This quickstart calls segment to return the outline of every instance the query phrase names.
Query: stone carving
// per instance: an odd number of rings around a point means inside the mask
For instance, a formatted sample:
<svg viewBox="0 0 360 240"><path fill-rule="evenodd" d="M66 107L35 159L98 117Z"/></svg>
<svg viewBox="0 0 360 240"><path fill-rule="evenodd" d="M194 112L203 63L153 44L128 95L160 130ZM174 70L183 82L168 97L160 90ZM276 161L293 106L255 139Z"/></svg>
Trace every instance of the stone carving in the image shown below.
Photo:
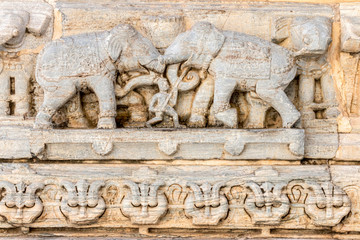
<svg viewBox="0 0 360 240"><path fill-rule="evenodd" d="M19 50L22 46L26 37L26 31L36 36L42 36L47 29L51 20L51 17L47 11L41 12L34 12L23 10L24 7L20 5L16 9L17 4L15 2L10 9L5 4L0 11L0 17L1 21L0 26L0 49L2 52L0 62L0 117L11 116L15 116L24 117L29 114L31 108L30 104L31 100L30 91L30 80L33 74L35 55L33 54L20 54Z"/></svg>
<svg viewBox="0 0 360 240"><path fill-rule="evenodd" d="M1 9L0 13L0 17L2 20L0 24L1 33L0 36L0 44L8 48L16 48L23 44L26 32L27 31L37 36L42 35L46 30L48 26L51 19L47 14L36 13L32 14L29 12L24 10L10 9Z"/></svg>
<svg viewBox="0 0 360 240"><path fill-rule="evenodd" d="M340 59L341 65L343 72L343 85L341 89L345 113L343 113L344 116L353 117L358 117L360 112L359 85L359 66L360 54L359 56L360 48L360 34L358 25L360 20L360 18L353 14L354 6L343 6L341 10L341 48ZM352 129L347 129L348 131ZM355 127L356 129L359 127Z"/></svg>
<svg viewBox="0 0 360 240"><path fill-rule="evenodd" d="M280 224L281 218L285 216L289 212L290 208L289 204L289 200L287 196L283 191L288 183L285 181L276 182L272 183L270 179L279 179L278 172L270 167L264 167L255 171L255 177L261 178L254 181L247 181L245 185L249 191L248 190L248 195L245 201L245 210L251 217L253 224L274 225ZM269 180L261 181L266 175Z"/></svg>
<svg viewBox="0 0 360 240"><path fill-rule="evenodd" d="M282 192L286 185L286 183L282 183L274 184L270 182L265 182L260 185L254 182L247 182L246 187L250 190L248 196L245 202L245 208L246 212L250 215L254 224L275 225L280 223L282 217L284 217L289 211L289 201L285 193Z"/></svg>
<svg viewBox="0 0 360 240"><path fill-rule="evenodd" d="M138 184L132 181L128 180L124 181L124 185L130 188L131 193L128 193L124 198L121 204L121 209L123 214L129 218L133 224L155 224L159 222L160 218L166 214L168 208L168 204L167 199L164 193L159 193L158 190L160 186L165 184L161 181L156 181L152 184L144 183L140 183Z"/></svg>
<svg viewBox="0 0 360 240"><path fill-rule="evenodd" d="M224 194L220 192L220 189L225 186L224 182L215 183L213 186L209 183L205 183L200 186L195 183L186 183L192 190L189 194L185 201L185 213L188 217L192 218L192 223L195 225L217 225L221 219L225 219L228 213L229 206L228 205L228 201Z"/></svg>
<svg viewBox="0 0 360 240"><path fill-rule="evenodd" d="M359 18L355 16L343 16L341 20L341 50L345 52L355 53L360 51L360 33L358 25L359 25L360 18Z"/></svg>
<svg viewBox="0 0 360 240"><path fill-rule="evenodd" d="M181 131L164 131L161 129L121 129L109 132L109 130L97 130L95 135L94 129L85 129L80 131L76 131L68 129L58 129L50 131L45 131L37 129L32 129L26 143L30 145L27 149L22 145L22 150L26 149L28 155L32 154L38 158L52 160L59 159L70 160L76 160L123 159L146 160L159 159L168 160L181 158L182 159L264 159L293 160L302 159L304 154L304 140L305 134L303 129L253 129L249 130L239 129L181 129ZM259 147L263 151L258 151Z"/></svg>
<svg viewBox="0 0 360 240"><path fill-rule="evenodd" d="M305 211L308 216L312 219L315 225L320 226L334 226L338 224L350 211L351 204L349 198L345 192L340 188L334 185L330 182L326 182L321 184L314 182L307 182L308 195L309 194L305 202Z"/></svg>
<svg viewBox="0 0 360 240"><path fill-rule="evenodd" d="M165 50L177 36L179 34L185 30L185 22L183 16L141 16L141 30L143 30L145 35L153 42L155 47L161 50Z"/></svg>
<svg viewBox="0 0 360 240"><path fill-rule="evenodd" d="M0 215L5 217L8 223L17 226L21 226L32 223L40 216L43 210L43 204L41 200L37 194L37 191L44 189L44 184L40 183L33 183L28 185L22 182L15 184L11 183L7 181L0 181L0 189L6 190L0 202Z"/></svg>
<svg viewBox="0 0 360 240"><path fill-rule="evenodd" d="M0 157L4 163L0 163L0 237L37 237L55 235L73 238L84 236L91 238L105 235L115 238L163 237L200 238L214 237L245 238L277 238L290 239L294 237L356 239L360 238L360 167L355 164L359 161L360 97L360 34L358 30L360 3L343 3L338 0L326 0L332 4L313 4L270 1L253 3L238 1L182 1L132 0L122 1L100 0L1 0L0 8ZM123 27L126 33L114 40L113 33ZM39 113L35 126L42 129L33 129L35 116ZM93 129L97 127L121 129Z"/></svg>
<svg viewBox="0 0 360 240"><path fill-rule="evenodd" d="M37 178L40 182L27 185L23 183L13 184L7 180L14 177L14 164L0 164L1 178L0 185L3 190L0 202L0 214L6 221L0 221L0 228L18 227L29 228L45 227L90 229L102 226L113 228L139 228L144 234L151 224L152 229L176 228L193 229L211 228L224 229L250 229L254 228L271 229L279 228L288 230L293 229L295 223L297 228L309 230L327 230L335 225L340 232L356 226L358 205L356 201L358 187L348 185L343 189L324 179L328 177L329 170L323 166L276 166L276 170L270 167L232 166L208 166L204 167L172 166L137 167L131 164L122 166L99 164L63 164L59 166L52 164L38 166L32 163L31 170L19 171L27 168L21 164L17 164L15 173L22 178L28 177ZM85 180L80 176L84 166L91 172L93 179ZM333 172L336 179L344 171L336 168ZM72 181L62 180L71 175ZM352 175L352 180L360 175ZM347 217L351 207L352 214ZM161 170L161 175L156 173ZM62 173L57 172L60 168Z"/></svg>
<svg viewBox="0 0 360 240"><path fill-rule="evenodd" d="M164 71L165 64L159 53L149 40L146 39L131 26L126 24L120 24L109 31L85 34L62 38L61 40L56 40L47 45L38 56L36 71L36 80L41 85L44 90L44 101L35 121L35 127L40 128L47 128L51 127L50 121L55 112L80 90L85 88L89 88L93 90L99 100L99 107L100 111L99 115L98 128L115 128L116 104L114 85L116 73L118 72L122 73L130 71L138 71L143 72L149 70L161 73Z"/></svg>
<svg viewBox="0 0 360 240"><path fill-rule="evenodd" d="M236 109L230 107L230 99L234 90L238 88L242 91L256 91L260 98L267 102L277 110L282 117L284 127L291 127L298 119L300 115L283 91L296 75L295 55L284 48L261 39L241 33L226 31L221 32L208 22L198 22L188 31L179 35L171 45L165 51L166 62L170 64L182 63L181 68L191 67L200 70L200 79L205 78L209 71L211 79L201 83L192 105L193 111L189 120L191 125L203 128L206 124L205 118L212 98L214 98L212 108L215 118L227 127L235 128L238 124ZM168 67L167 76L172 84L176 82L179 69L179 64L174 67ZM194 85L196 87L199 81L196 77ZM183 86L179 85L179 92Z"/></svg>
<svg viewBox="0 0 360 240"><path fill-rule="evenodd" d="M68 181L62 181L61 186L66 190L67 194L62 197L61 201L60 210L69 221L74 224L88 224L97 221L100 216L105 212L105 202L103 198L99 194L100 189L105 186L105 181L95 181L89 184L86 180L80 180L75 184Z"/></svg>
<svg viewBox="0 0 360 240"><path fill-rule="evenodd" d="M327 61L327 51L331 40L332 28L330 19L326 17L296 17L292 19L286 18L277 19L276 23L273 29L274 31L272 38L273 41L283 46L292 50L298 50L303 48L303 57L297 60L299 79L299 104L303 119L307 120L312 119L321 119L336 118L339 113L337 107L334 86L330 71L330 67Z"/></svg>

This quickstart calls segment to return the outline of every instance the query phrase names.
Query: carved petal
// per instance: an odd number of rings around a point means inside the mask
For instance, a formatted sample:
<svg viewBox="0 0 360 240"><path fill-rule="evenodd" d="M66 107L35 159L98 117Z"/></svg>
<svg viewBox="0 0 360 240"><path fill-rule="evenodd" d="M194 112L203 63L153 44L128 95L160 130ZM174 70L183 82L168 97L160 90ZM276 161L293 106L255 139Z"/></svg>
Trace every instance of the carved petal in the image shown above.
<svg viewBox="0 0 360 240"><path fill-rule="evenodd" d="M238 156L243 152L245 145L245 143L240 139L236 139L234 140L229 140L225 143L224 148L227 152L234 156Z"/></svg>
<svg viewBox="0 0 360 240"><path fill-rule="evenodd" d="M110 153L113 149L113 143L110 141L102 141L101 140L93 142L92 147L93 151L98 154L102 156L104 156Z"/></svg>
<svg viewBox="0 0 360 240"><path fill-rule="evenodd" d="M159 150L169 156L173 155L174 154L178 151L178 143L174 141L163 141L158 144Z"/></svg>

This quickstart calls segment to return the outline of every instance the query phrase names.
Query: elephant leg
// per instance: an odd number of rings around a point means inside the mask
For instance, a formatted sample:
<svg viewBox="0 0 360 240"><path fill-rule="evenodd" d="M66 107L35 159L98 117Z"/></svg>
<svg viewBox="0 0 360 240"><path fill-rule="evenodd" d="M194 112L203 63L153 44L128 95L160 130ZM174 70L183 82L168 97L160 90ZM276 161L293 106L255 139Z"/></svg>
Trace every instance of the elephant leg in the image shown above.
<svg viewBox="0 0 360 240"><path fill-rule="evenodd" d="M206 125L206 115L207 117L209 111L210 105L212 101L214 93L214 81L213 77L210 77L210 76L203 80L196 93L195 97L193 101L191 111L191 115L188 124L189 127L205 127Z"/></svg>
<svg viewBox="0 0 360 240"><path fill-rule="evenodd" d="M263 100L271 105L281 116L282 120L282 124L284 128L291 128L300 117L300 114L284 92L284 88L288 85L279 86L278 83L282 81L280 81L282 76L275 75L270 81L259 81L256 85L256 92L259 96Z"/></svg>
<svg viewBox="0 0 360 240"><path fill-rule="evenodd" d="M26 76L24 72L20 71L15 75L15 94L18 99L16 103L15 110L15 115L21 116L25 116L29 111L30 107L29 98L29 83L30 79Z"/></svg>
<svg viewBox="0 0 360 240"><path fill-rule="evenodd" d="M95 93L98 99L99 103L99 119L98 123L97 128L104 129L116 129L116 123L115 119L116 113L116 99L115 95L114 84L112 80L102 76L103 77L93 77L89 82L91 87Z"/></svg>
<svg viewBox="0 0 360 240"><path fill-rule="evenodd" d="M10 114L10 108L9 104L8 99L10 95L10 77L6 72L2 72L0 76L0 116L5 116Z"/></svg>
<svg viewBox="0 0 360 240"><path fill-rule="evenodd" d="M312 76L300 75L299 84L299 98L301 106L302 118L303 119L315 119L315 114L313 110L311 109L311 105L314 101L315 95L315 80Z"/></svg>
<svg viewBox="0 0 360 240"><path fill-rule="evenodd" d="M237 128L238 124L237 113L236 109L230 107L230 99L235 89L237 83L234 79L219 78L215 79L214 97L213 108L215 119L221 122L227 127L233 128Z"/></svg>
<svg viewBox="0 0 360 240"><path fill-rule="evenodd" d="M325 110L325 118L335 118L339 115L339 111L336 105L336 98L334 85L333 80L329 72L327 72L321 77L320 81L324 100L324 102L328 103L329 107Z"/></svg>
<svg viewBox="0 0 360 240"><path fill-rule="evenodd" d="M258 96L253 96L254 94L253 92L249 92L247 93L246 94L246 99L250 106L249 113L246 120L244 124L244 128L264 128L265 123L266 113L269 108L269 105L260 99L259 100Z"/></svg>
<svg viewBox="0 0 360 240"><path fill-rule="evenodd" d="M76 93L76 89L74 85L73 85L68 86L66 85L59 88L52 92L45 91L44 94L44 100L42 105L36 117L35 122L34 128L45 129L47 129L52 128L51 119L55 112L73 97Z"/></svg>
<svg viewBox="0 0 360 240"><path fill-rule="evenodd" d="M69 128L89 128L90 125L86 117L85 117L81 101L80 94L81 93L77 93L69 102L67 105L67 116L69 120L68 125Z"/></svg>

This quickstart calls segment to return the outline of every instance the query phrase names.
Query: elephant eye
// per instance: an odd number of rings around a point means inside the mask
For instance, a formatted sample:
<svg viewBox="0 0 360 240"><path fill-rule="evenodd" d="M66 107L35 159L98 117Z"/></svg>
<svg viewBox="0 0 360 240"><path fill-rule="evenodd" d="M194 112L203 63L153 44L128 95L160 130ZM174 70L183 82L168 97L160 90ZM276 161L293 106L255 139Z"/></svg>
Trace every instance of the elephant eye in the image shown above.
<svg viewBox="0 0 360 240"><path fill-rule="evenodd" d="M309 37L305 36L304 35L303 42L307 45L309 45L311 43L311 39Z"/></svg>
<svg viewBox="0 0 360 240"><path fill-rule="evenodd" d="M18 29L14 29L12 33L13 37L17 37L19 34L19 30Z"/></svg>

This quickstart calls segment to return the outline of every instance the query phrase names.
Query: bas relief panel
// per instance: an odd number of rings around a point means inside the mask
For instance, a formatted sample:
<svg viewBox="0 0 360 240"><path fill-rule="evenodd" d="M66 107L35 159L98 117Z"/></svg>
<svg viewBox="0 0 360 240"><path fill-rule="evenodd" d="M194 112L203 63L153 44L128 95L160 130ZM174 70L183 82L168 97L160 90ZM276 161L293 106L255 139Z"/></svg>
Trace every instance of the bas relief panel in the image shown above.
<svg viewBox="0 0 360 240"><path fill-rule="evenodd" d="M35 2L0 2L0 128L0 158L7 160L35 161L30 165L19 163L0 163L0 229L20 228L25 234L31 228L96 228L137 229L142 234L178 228L200 230L209 229L258 231L267 236L274 229L317 231L328 231L332 233L357 232L359 206L357 202L359 171L358 166L314 166L335 159L348 158L342 147L348 136L338 134L338 119L355 117L351 124L356 129L358 98L357 68L360 37L357 30L358 17L342 6L339 13L330 6L285 3L261 4L236 3L238 10L232 10L230 4L215 5L200 3L193 7L181 9L175 4L169 3L170 12L164 10L164 3L154 2L88 4L52 1L48 4ZM238 160L249 165L290 163L298 166L239 166ZM339 61L343 75L343 88L339 88ZM342 178L348 171L352 173L351 180ZM317 163L311 166L300 166L311 161ZM240 23L229 26L228 20Z"/></svg>

